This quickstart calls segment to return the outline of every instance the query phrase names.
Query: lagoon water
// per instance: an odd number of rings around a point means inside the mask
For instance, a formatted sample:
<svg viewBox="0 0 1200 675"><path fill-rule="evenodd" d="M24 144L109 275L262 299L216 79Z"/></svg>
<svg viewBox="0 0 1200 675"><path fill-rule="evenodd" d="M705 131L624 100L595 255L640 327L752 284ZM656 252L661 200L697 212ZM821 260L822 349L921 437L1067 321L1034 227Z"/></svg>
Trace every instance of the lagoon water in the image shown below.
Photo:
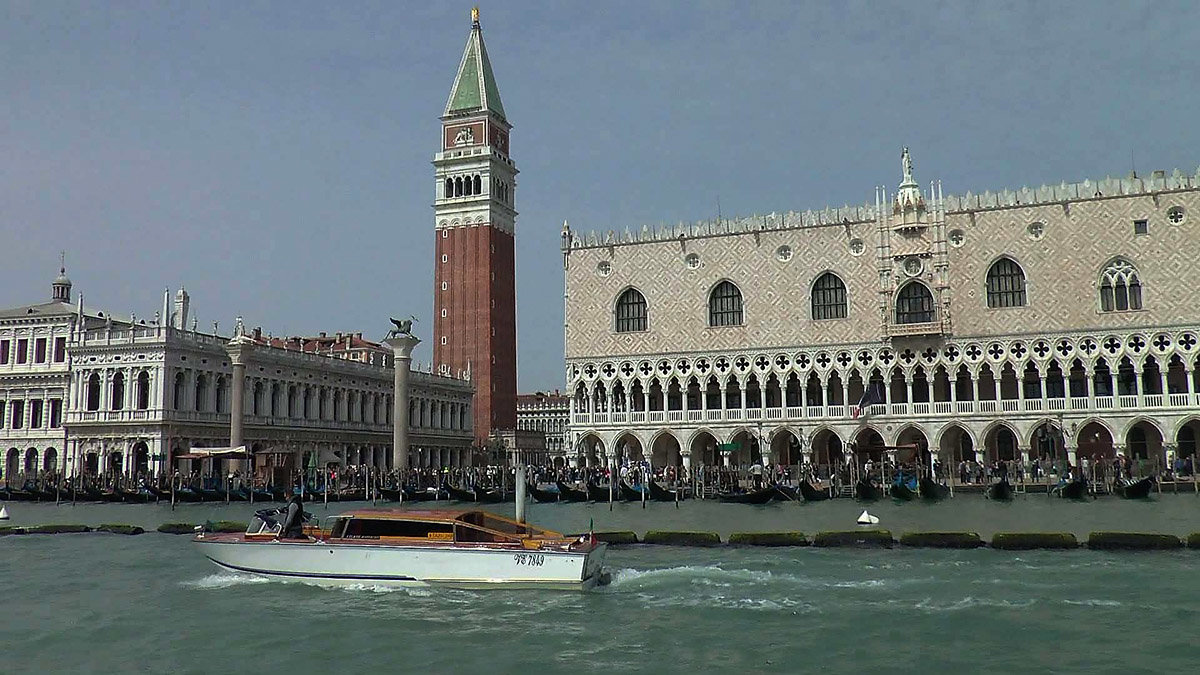
<svg viewBox="0 0 1200 675"><path fill-rule="evenodd" d="M0 577L5 581L4 611L0 613L0 672L304 673L463 672L860 672L942 670L946 672L1194 672L1200 655L1200 550L1148 553L961 551L632 547L609 549L612 585L589 593L357 588L332 590L220 572L194 549L187 537L150 533L133 537L98 534L0 537ZM1050 531L1136 530L1186 534L1200 529L1200 497L1180 493L1141 503L1107 499L1075 504L1033 495L1002 505L964 494L940 505L880 503L869 507L895 535L911 530ZM849 529L862 506L847 499L813 504L788 503L758 507L698 502L640 505L530 505L530 521L565 531L635 529L738 531ZM163 521L246 520L251 506L49 505L14 503L10 525L118 522L154 528ZM329 505L331 514L362 504Z"/></svg>

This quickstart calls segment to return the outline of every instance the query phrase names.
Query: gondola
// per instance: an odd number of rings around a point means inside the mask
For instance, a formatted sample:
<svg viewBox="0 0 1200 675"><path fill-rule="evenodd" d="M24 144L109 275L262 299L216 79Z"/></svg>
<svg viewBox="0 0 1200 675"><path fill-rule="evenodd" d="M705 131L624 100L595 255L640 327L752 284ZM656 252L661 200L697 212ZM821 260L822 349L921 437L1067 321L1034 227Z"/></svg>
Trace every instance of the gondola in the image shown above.
<svg viewBox="0 0 1200 675"><path fill-rule="evenodd" d="M536 484L532 482L528 484L528 492L537 503L555 503L559 502L561 496L557 489L553 490L545 490L538 488Z"/></svg>
<svg viewBox="0 0 1200 675"><path fill-rule="evenodd" d="M506 492L500 489L488 489L484 490L476 490L475 494L478 502L485 503L498 503L511 502L515 501L515 493L511 492Z"/></svg>
<svg viewBox="0 0 1200 675"><path fill-rule="evenodd" d="M202 488L193 488L200 497L201 501L206 502L216 502L225 501L225 494L223 490L218 490L200 487Z"/></svg>
<svg viewBox="0 0 1200 675"><path fill-rule="evenodd" d="M585 490L580 490L569 486L561 481L556 481L555 483L563 501L574 502L584 502L589 501L589 493Z"/></svg>
<svg viewBox="0 0 1200 675"><path fill-rule="evenodd" d="M446 483L445 488L449 494L450 499L458 501L473 502L479 501L476 490L464 490Z"/></svg>
<svg viewBox="0 0 1200 675"><path fill-rule="evenodd" d="M34 497L33 494L25 490L14 489L6 487L5 492L4 499L8 501L34 501Z"/></svg>
<svg viewBox="0 0 1200 675"><path fill-rule="evenodd" d="M107 490L101 493L101 501L115 503L123 502L123 496L121 492L115 489Z"/></svg>
<svg viewBox="0 0 1200 675"><path fill-rule="evenodd" d="M104 501L104 495L98 488L91 486L87 486L80 492L83 495L82 500L87 501L92 501L97 502ZM79 498L77 494L77 501Z"/></svg>
<svg viewBox="0 0 1200 675"><path fill-rule="evenodd" d="M778 493L774 485L751 491L732 493L717 493L717 499L723 503L753 504L758 505L766 504L772 500Z"/></svg>
<svg viewBox="0 0 1200 675"><path fill-rule="evenodd" d="M1129 481L1117 481L1114 485L1114 492L1120 497L1126 499L1144 499L1148 498L1155 482L1154 477L1147 477L1135 482Z"/></svg>
<svg viewBox="0 0 1200 675"><path fill-rule="evenodd" d="M986 496L990 499L1000 501L1008 501L1012 499L1014 493L1012 485L1008 482L1006 478L1002 479L989 485L986 492Z"/></svg>
<svg viewBox="0 0 1200 675"><path fill-rule="evenodd" d="M903 501L911 501L917 497L917 480L900 473L894 480L889 489L889 494L893 499L897 499Z"/></svg>
<svg viewBox="0 0 1200 675"><path fill-rule="evenodd" d="M927 476L920 478L918 486L918 491L921 497L927 500L934 501L939 501L949 496L950 492L948 487L939 483Z"/></svg>
<svg viewBox="0 0 1200 675"><path fill-rule="evenodd" d="M877 486L871 481L865 478L860 478L855 485L854 491L855 499L862 501L875 501L883 498L883 490Z"/></svg>
<svg viewBox="0 0 1200 675"><path fill-rule="evenodd" d="M1080 479L1061 483L1053 489L1061 498L1079 500L1085 498L1087 485L1086 480Z"/></svg>
<svg viewBox="0 0 1200 675"><path fill-rule="evenodd" d="M190 487L181 487L175 490L175 498L177 502L195 503L203 501L202 495L197 491Z"/></svg>
<svg viewBox="0 0 1200 675"><path fill-rule="evenodd" d="M650 501L673 502L682 500L686 498L686 493L682 487L678 487L674 489L665 488L654 481L648 483Z"/></svg>
<svg viewBox="0 0 1200 675"><path fill-rule="evenodd" d="M142 504L156 501L157 497L145 487L134 490L117 489L116 491L121 497L121 501L125 503L135 503Z"/></svg>
<svg viewBox="0 0 1200 675"><path fill-rule="evenodd" d="M620 498L626 501L639 502L648 499L649 495L643 492L643 489L640 485L635 488L622 480L618 483L620 491Z"/></svg>
<svg viewBox="0 0 1200 675"><path fill-rule="evenodd" d="M602 486L589 480L586 485L588 500L595 502L605 502L610 500L610 491L608 486ZM616 499L620 499L620 494L612 494L611 498Z"/></svg>
<svg viewBox="0 0 1200 675"><path fill-rule="evenodd" d="M800 492L799 488L781 483L776 483L774 487L777 493L777 498L789 501L801 501L803 498Z"/></svg>
<svg viewBox="0 0 1200 675"><path fill-rule="evenodd" d="M423 489L419 489L408 487L404 488L404 498L410 501L424 502L441 500L450 498L447 485L443 483L440 488L428 487Z"/></svg>
<svg viewBox="0 0 1200 675"><path fill-rule="evenodd" d="M800 492L806 501L824 501L830 498L828 492L815 488L807 479L800 482L798 486Z"/></svg>
<svg viewBox="0 0 1200 675"><path fill-rule="evenodd" d="M349 487L336 491L338 501L365 501L367 498L365 487Z"/></svg>
<svg viewBox="0 0 1200 675"><path fill-rule="evenodd" d="M389 487L380 487L379 492L382 498L388 501L401 501L403 497L403 490Z"/></svg>

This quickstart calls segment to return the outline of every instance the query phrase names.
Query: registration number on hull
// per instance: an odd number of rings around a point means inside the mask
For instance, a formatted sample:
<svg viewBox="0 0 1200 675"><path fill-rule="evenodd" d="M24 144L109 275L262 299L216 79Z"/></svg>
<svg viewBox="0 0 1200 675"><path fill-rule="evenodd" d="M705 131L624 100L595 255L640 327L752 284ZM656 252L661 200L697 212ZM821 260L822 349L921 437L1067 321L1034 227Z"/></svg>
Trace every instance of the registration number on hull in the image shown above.
<svg viewBox="0 0 1200 675"><path fill-rule="evenodd" d="M516 565L521 566L540 566L544 565L545 559L545 554L540 554L521 553L519 554L514 554L514 560Z"/></svg>

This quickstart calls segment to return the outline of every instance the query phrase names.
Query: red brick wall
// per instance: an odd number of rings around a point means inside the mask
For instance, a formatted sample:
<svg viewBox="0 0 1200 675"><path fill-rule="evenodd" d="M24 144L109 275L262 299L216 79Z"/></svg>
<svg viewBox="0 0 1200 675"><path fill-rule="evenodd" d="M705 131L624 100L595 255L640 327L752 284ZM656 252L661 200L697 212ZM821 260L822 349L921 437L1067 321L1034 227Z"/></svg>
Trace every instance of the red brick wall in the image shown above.
<svg viewBox="0 0 1200 675"><path fill-rule="evenodd" d="M434 362L437 367L447 363L455 375L469 366L476 390L473 404L475 441L482 444L493 429L514 429L516 422L516 370L515 261L513 236L489 226L451 228L435 232ZM441 290L444 281L448 289ZM446 318L440 315L445 308Z"/></svg>

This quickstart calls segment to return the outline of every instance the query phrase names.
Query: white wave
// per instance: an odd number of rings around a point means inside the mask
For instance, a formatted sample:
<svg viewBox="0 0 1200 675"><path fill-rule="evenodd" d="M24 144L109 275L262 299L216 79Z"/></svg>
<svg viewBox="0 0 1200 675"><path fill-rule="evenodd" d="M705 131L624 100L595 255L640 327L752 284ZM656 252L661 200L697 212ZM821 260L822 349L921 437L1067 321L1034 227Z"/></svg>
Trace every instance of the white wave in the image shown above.
<svg viewBox="0 0 1200 675"><path fill-rule="evenodd" d="M1118 607L1123 606L1121 602L1113 600L1101 599L1087 599L1083 600L1063 600L1062 602L1069 605L1096 607Z"/></svg>
<svg viewBox="0 0 1200 675"><path fill-rule="evenodd" d="M616 587L628 586L639 587L661 583L682 582L699 585L716 586L759 584L778 582L801 584L807 583L806 579L794 575L773 573L767 570L735 569L726 569L716 566L678 566L643 570L624 568L614 570L611 586Z"/></svg>
<svg viewBox="0 0 1200 675"><path fill-rule="evenodd" d="M252 575L223 572L209 575L197 580L183 581L181 585L192 588L207 589L219 589L242 585L267 583L271 581L264 577Z"/></svg>
<svg viewBox="0 0 1200 675"><path fill-rule="evenodd" d="M991 607L1013 609L1026 608L1036 604L1037 600L1014 601L999 599L976 598L972 596L968 596L949 603L938 603L926 598L916 604L916 608L925 611L936 612L959 611L979 607Z"/></svg>

